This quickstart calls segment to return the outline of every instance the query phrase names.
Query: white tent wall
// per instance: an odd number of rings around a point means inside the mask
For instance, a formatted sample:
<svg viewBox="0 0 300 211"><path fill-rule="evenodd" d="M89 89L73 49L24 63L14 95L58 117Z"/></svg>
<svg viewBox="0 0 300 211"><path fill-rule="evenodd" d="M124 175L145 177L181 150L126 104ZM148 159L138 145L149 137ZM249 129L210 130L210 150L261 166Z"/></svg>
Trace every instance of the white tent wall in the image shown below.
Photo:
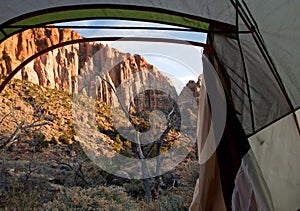
<svg viewBox="0 0 300 211"><path fill-rule="evenodd" d="M300 209L300 175L299 171L300 147L299 135L296 128L294 119L292 115L289 115L265 129L256 134L249 139L251 147L254 153L263 175L271 193L274 205L276 210L287 210L294 211ZM300 110L298 110L296 115L300 116Z"/></svg>

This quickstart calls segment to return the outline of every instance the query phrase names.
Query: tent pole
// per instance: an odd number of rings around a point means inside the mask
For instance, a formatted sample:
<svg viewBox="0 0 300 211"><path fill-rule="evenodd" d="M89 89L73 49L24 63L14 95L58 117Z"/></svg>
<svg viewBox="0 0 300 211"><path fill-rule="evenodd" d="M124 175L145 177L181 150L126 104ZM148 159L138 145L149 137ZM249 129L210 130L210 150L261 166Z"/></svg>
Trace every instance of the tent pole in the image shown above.
<svg viewBox="0 0 300 211"><path fill-rule="evenodd" d="M240 39L239 34L237 33L237 38L238 46L240 51L243 67L244 72L245 76L246 85L247 87L248 97L250 109L251 115L251 122L252 130L254 133L255 129L254 115L253 106L251 100L251 95L249 83L247 71L245 59L243 51L242 46ZM239 20L238 9L236 9L236 24L237 32L238 32L239 28ZM236 4L238 4L238 0L236 0Z"/></svg>
<svg viewBox="0 0 300 211"><path fill-rule="evenodd" d="M272 60L271 56L270 56L266 47L262 39L262 36L257 32L258 28L257 28L252 24L250 19L246 14L242 7L239 3L239 0L236 0L236 3L233 2L233 0L230 0L230 1L246 25L249 30L253 32L252 36L256 44L265 60L269 67L271 72L279 86L279 87L287 102L292 112L293 117L298 131L299 137L300 135L300 126L298 122L297 117L295 113L295 109L288 95L285 87L282 81L274 63ZM250 22L248 24L247 20L248 21ZM238 9L240 8L241 10Z"/></svg>

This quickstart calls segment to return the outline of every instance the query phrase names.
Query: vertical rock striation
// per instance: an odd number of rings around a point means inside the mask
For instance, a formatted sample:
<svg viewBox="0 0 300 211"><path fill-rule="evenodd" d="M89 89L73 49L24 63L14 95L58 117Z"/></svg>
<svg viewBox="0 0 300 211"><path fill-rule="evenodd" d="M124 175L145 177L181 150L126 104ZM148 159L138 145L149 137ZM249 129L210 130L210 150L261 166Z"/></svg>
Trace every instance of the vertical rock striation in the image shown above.
<svg viewBox="0 0 300 211"><path fill-rule="evenodd" d="M120 91L124 101L129 102L138 93L150 87L155 89L155 82L160 86L156 89L162 89L168 92L176 92L171 88L171 82L165 77L152 65L147 62L142 56L119 52L117 49L111 48L100 43L92 42L88 42L69 45L52 50L33 60L14 76L17 78L29 81L42 86L62 90L71 93L82 93L86 95L105 102L111 104L113 100L114 90ZM40 51L56 44L71 40L83 38L77 32L70 29L47 28L29 29L13 36L0 45L0 77L4 77L11 73L13 69L19 65L26 59Z"/></svg>

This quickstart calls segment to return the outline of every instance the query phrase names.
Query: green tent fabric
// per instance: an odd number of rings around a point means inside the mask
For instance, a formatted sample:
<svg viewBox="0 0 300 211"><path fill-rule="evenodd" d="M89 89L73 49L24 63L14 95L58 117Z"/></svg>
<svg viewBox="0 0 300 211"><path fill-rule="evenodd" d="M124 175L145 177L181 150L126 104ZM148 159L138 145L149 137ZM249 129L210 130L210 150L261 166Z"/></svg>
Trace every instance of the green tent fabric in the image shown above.
<svg viewBox="0 0 300 211"><path fill-rule="evenodd" d="M141 20L172 24L187 27L193 30L207 32L210 52L209 57L226 84L223 84L227 95L227 100L231 102L237 114L238 120L247 136L255 157L268 187L276 210L297 210L300 206L300 174L297 163L300 157L299 121L300 111L300 52L300 31L298 13L300 1L272 0L261 1L235 0L170 0L158 1L116 0L112 2L105 0L88 0L84 1L72 0L2 0L0 10L0 38L1 42L16 33L35 26L43 26L48 23L60 22L72 20L106 18Z"/></svg>

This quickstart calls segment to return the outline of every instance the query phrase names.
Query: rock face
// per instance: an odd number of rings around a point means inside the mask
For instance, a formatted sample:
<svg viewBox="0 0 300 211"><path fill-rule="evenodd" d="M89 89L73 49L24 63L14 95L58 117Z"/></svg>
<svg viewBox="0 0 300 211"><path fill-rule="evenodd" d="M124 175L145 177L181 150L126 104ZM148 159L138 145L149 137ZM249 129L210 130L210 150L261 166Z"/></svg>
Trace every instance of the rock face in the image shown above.
<svg viewBox="0 0 300 211"><path fill-rule="evenodd" d="M26 80L45 87L53 88L73 93L81 93L95 98L110 104L114 99L114 89L121 93L124 101L128 101L130 97L137 93L142 89L153 88L157 87L148 84L160 84L158 88L168 90L166 87L170 86L170 82L152 65L139 55L132 55L122 52L99 43L89 43L87 42L69 45L52 50L33 60L14 76L25 81ZM51 46L66 41L82 38L77 32L70 29L43 28L39 29L31 29L15 35L1 44L0 49L0 76L5 77L26 59L38 52ZM130 79L134 78L134 82Z"/></svg>
<svg viewBox="0 0 300 211"><path fill-rule="evenodd" d="M15 77L21 79L27 80L40 85L49 87L62 89L68 91L72 90L72 82L71 84L72 74L75 78L78 71L78 58L79 44L74 44L50 51L47 53L33 60L20 71ZM7 76L8 74L25 60L38 52L51 46L68 40L81 38L81 36L75 31L68 29L46 28L41 28L37 29L31 29L15 35L8 39L0 45L0 76L3 77Z"/></svg>
<svg viewBox="0 0 300 211"><path fill-rule="evenodd" d="M97 100L105 102L110 105L115 104L121 101L123 105L133 112L140 112L143 110L162 110L168 113L172 110L174 102L172 100L176 101L178 96L175 89L169 79L162 75L159 70L145 60L142 56L119 52L117 49L111 48L100 43L92 42L86 42L69 45L52 50L34 59L19 71L15 76L15 78L26 80L45 87L61 90L70 93L77 93L92 97ZM70 29L46 28L41 28L37 29L31 29L15 35L0 45L0 79L11 73L15 68L28 58L42 50L66 41L83 38L77 32ZM198 102L200 86L200 81L196 82L190 81L184 89L180 96L183 102L187 99L190 99L190 92ZM185 104L190 104L189 100Z"/></svg>

